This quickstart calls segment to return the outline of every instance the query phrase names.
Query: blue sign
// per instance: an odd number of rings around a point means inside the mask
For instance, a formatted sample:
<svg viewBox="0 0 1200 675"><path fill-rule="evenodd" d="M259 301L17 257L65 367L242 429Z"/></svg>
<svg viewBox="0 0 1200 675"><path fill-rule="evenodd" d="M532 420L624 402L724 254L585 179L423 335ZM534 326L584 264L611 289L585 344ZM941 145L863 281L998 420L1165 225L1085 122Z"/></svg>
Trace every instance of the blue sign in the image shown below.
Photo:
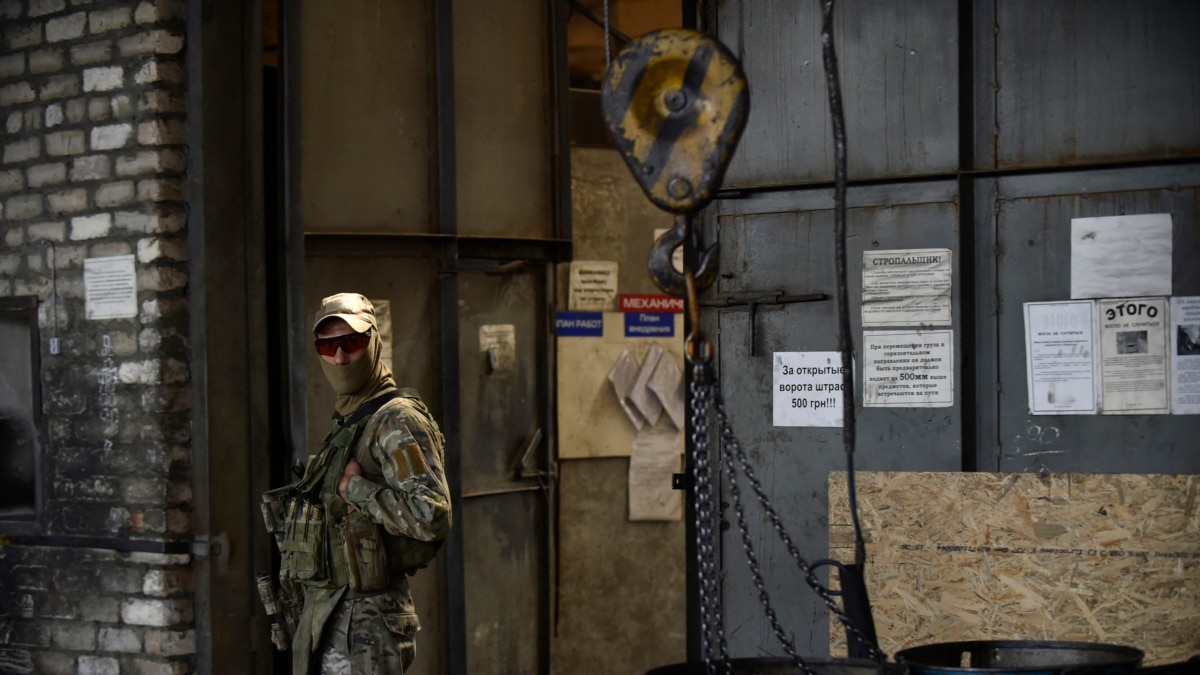
<svg viewBox="0 0 1200 675"><path fill-rule="evenodd" d="M599 312L561 312L556 312L555 325L555 333L559 336L590 337L601 337L603 333L603 314Z"/></svg>
<svg viewBox="0 0 1200 675"><path fill-rule="evenodd" d="M661 313L640 313L626 312L625 317L625 337L673 337L675 333L675 314Z"/></svg>

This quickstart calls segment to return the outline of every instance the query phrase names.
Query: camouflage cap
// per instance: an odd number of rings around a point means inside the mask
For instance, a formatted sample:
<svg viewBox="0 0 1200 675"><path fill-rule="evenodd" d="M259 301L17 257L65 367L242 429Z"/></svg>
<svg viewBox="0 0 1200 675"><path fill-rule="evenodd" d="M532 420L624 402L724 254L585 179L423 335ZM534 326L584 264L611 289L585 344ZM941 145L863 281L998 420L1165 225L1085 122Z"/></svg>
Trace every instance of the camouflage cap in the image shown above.
<svg viewBox="0 0 1200 675"><path fill-rule="evenodd" d="M339 293L327 297L323 299L316 314L312 330L315 334L320 324L328 318L339 318L346 322L354 331L361 333L376 328L376 317L373 305L365 296L357 293Z"/></svg>

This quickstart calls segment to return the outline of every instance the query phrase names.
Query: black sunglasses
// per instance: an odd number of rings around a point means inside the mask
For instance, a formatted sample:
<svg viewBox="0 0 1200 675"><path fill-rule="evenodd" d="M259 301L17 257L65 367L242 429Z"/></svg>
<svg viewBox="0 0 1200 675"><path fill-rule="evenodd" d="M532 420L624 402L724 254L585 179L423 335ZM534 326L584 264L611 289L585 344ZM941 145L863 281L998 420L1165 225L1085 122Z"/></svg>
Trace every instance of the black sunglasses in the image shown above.
<svg viewBox="0 0 1200 675"><path fill-rule="evenodd" d="M364 349L370 342L371 330L361 333L353 333L325 338L317 338L314 342L317 353L322 356L329 357L335 356L339 347L348 355Z"/></svg>

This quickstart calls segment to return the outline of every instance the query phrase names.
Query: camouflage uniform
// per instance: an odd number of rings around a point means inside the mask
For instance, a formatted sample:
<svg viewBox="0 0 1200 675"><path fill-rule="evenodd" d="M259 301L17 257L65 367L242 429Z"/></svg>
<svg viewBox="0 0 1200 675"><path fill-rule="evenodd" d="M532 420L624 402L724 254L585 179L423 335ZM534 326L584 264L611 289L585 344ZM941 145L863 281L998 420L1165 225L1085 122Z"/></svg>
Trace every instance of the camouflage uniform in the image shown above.
<svg viewBox="0 0 1200 675"><path fill-rule="evenodd" d="M312 672L329 673L403 673L415 656L415 633L420 629L405 572L412 573L411 562L432 556L431 543L443 541L451 526L450 499L444 472L443 436L419 398L396 398L384 404L369 420L349 454L362 465L362 475L350 478L345 502L339 495L321 494L329 514L359 508L382 526L389 554L390 581L386 590L356 594L337 578L306 585L304 608L293 644L293 672L302 675ZM341 471L341 467L329 466L328 471Z"/></svg>

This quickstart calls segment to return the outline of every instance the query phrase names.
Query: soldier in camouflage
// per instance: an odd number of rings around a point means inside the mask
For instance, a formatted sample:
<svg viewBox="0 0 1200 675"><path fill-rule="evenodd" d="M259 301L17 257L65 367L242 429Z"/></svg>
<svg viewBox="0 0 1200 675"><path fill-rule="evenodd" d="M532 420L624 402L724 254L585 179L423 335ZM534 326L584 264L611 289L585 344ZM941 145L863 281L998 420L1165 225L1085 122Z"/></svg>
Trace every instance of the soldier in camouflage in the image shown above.
<svg viewBox="0 0 1200 675"><path fill-rule="evenodd" d="M428 563L451 528L451 503L444 472L443 434L425 406L412 390L397 390L391 371L381 359L382 344L372 303L357 293L340 293L323 299L312 330L322 369L337 395L333 428L319 453L311 457L298 491L309 490L302 504L310 504L317 517L302 522L322 528L322 535L307 536L284 551L281 578L287 576L304 587L304 606L292 641L293 673L331 675L403 673L415 658L415 634L421 628L409 590L408 575Z"/></svg>

